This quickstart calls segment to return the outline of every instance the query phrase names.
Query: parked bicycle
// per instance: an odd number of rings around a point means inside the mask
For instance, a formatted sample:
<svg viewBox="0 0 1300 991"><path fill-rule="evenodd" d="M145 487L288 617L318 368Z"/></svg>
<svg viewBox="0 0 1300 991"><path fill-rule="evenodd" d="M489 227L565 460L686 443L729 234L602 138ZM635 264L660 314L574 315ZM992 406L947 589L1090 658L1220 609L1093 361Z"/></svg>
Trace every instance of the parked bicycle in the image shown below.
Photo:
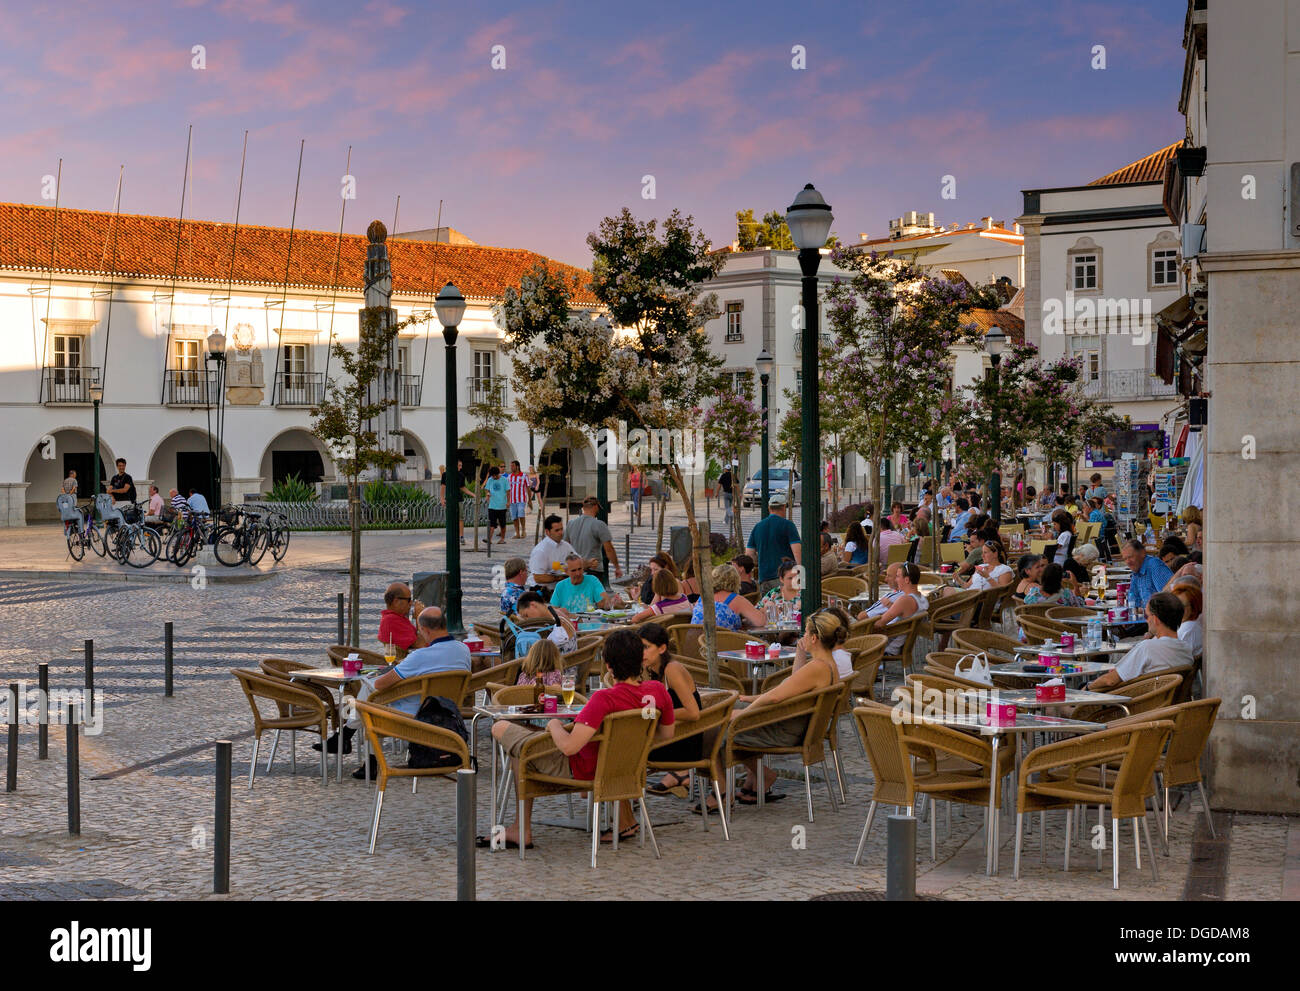
<svg viewBox="0 0 1300 991"><path fill-rule="evenodd" d="M124 514L124 520L110 525L111 538L108 549L118 562L140 569L151 565L161 556L163 541L157 531L143 522L143 514L137 506L135 511Z"/></svg>
<svg viewBox="0 0 1300 991"><path fill-rule="evenodd" d="M209 539L213 531L213 524L208 516L187 512L184 519L174 521L172 530L166 540L163 555L172 563L178 567L184 567L195 556Z"/></svg>
<svg viewBox="0 0 1300 991"><path fill-rule="evenodd" d="M218 561L225 566L232 567L242 564L257 565L271 545L272 531L269 525L262 522L261 514L248 511L238 507L227 506L220 513L221 522L217 527L213 536L214 551ZM284 543L287 550L287 535Z"/></svg>
<svg viewBox="0 0 1300 991"><path fill-rule="evenodd" d="M105 556L107 549L104 537L95 522L93 512L89 508L82 510L72 510L78 515L80 522L70 519L64 519L64 527L69 554L75 561L80 561L84 558L87 546L100 557Z"/></svg>

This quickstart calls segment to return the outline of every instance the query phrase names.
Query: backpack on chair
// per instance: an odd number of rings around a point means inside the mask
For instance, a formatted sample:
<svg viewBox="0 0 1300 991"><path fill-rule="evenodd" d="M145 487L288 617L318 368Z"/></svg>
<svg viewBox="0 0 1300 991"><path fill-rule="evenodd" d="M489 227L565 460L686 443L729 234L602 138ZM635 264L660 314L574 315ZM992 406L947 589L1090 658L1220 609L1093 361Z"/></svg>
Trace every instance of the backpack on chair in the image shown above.
<svg viewBox="0 0 1300 991"><path fill-rule="evenodd" d="M422 722L456 733L468 744L470 735L461 716L458 705L448 698L430 696L423 699L415 718ZM459 765L460 758L457 754L416 743L410 742L407 767L424 769ZM476 767L476 759L472 757L471 761Z"/></svg>

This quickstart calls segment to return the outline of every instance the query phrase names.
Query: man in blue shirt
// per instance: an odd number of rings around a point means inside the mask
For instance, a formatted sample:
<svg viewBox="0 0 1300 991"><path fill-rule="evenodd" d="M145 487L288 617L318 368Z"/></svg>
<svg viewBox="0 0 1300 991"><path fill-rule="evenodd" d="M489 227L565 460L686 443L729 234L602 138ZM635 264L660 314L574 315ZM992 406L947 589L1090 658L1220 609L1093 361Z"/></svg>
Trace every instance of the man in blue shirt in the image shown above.
<svg viewBox="0 0 1300 991"><path fill-rule="evenodd" d="M1143 544L1137 540L1131 540L1124 543L1120 550L1124 563L1131 570L1131 575L1128 593L1128 602L1140 609L1144 607L1152 596L1164 589L1172 577L1172 571L1157 557L1146 554Z"/></svg>
<svg viewBox="0 0 1300 991"><path fill-rule="evenodd" d="M948 537L948 541L956 541L966 537L968 524L972 514L970 504L965 497L959 497L954 501L958 512L953 521L951 530Z"/></svg>
<svg viewBox="0 0 1300 991"><path fill-rule="evenodd" d="M188 503L188 507L192 513L205 515L210 514L210 508L203 494L192 488L191 487Z"/></svg>
<svg viewBox="0 0 1300 991"><path fill-rule="evenodd" d="M498 466L492 466L485 484L488 495L489 527L488 540L491 541L491 530L500 528L498 543L504 544L506 540L507 511L509 506L510 480L502 475Z"/></svg>
<svg viewBox="0 0 1300 991"><path fill-rule="evenodd" d="M791 558L797 563L801 563L801 549L799 533L795 525L786 518L787 507L785 493L773 493L769 498L769 515L761 520L751 531L746 550L758 563L757 573L760 593L764 593L778 582L778 569L783 558Z"/></svg>
<svg viewBox="0 0 1300 991"><path fill-rule="evenodd" d="M614 607L618 600L607 592L597 576L585 574L585 561L580 555L574 553L567 556L564 563L567 580L555 584L551 600L552 607L571 614L589 612L596 608L606 609Z"/></svg>

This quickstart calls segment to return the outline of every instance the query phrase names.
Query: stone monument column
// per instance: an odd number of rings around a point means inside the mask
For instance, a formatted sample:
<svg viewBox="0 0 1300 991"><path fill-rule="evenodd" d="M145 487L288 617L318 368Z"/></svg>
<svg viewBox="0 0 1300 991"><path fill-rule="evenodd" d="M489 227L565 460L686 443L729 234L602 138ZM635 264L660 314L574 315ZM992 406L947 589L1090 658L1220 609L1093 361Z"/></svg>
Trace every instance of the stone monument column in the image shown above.
<svg viewBox="0 0 1300 991"><path fill-rule="evenodd" d="M395 312L391 307L392 285L391 267L386 246L387 230L380 220L374 220L367 229L368 245L364 271L364 302L367 309L382 308L386 326L392 326L397 320ZM371 386L369 399L388 399L394 401L384 410L376 429L383 447L400 455L404 452L405 444L401 429L400 385L395 342L389 342L384 369ZM396 478L396 470L387 473L390 479ZM358 316L364 329L364 312Z"/></svg>

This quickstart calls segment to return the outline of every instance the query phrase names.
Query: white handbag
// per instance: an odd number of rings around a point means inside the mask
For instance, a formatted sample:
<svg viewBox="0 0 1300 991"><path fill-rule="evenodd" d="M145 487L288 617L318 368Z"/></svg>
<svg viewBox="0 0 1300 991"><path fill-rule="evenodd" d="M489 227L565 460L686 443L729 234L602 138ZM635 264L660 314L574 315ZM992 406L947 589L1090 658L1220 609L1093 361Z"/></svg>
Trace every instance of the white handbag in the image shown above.
<svg viewBox="0 0 1300 991"><path fill-rule="evenodd" d="M954 673L968 680L991 686L993 685L991 672L987 655L982 651L978 653L967 654L960 658L954 666ZM969 667L963 667L969 661Z"/></svg>

